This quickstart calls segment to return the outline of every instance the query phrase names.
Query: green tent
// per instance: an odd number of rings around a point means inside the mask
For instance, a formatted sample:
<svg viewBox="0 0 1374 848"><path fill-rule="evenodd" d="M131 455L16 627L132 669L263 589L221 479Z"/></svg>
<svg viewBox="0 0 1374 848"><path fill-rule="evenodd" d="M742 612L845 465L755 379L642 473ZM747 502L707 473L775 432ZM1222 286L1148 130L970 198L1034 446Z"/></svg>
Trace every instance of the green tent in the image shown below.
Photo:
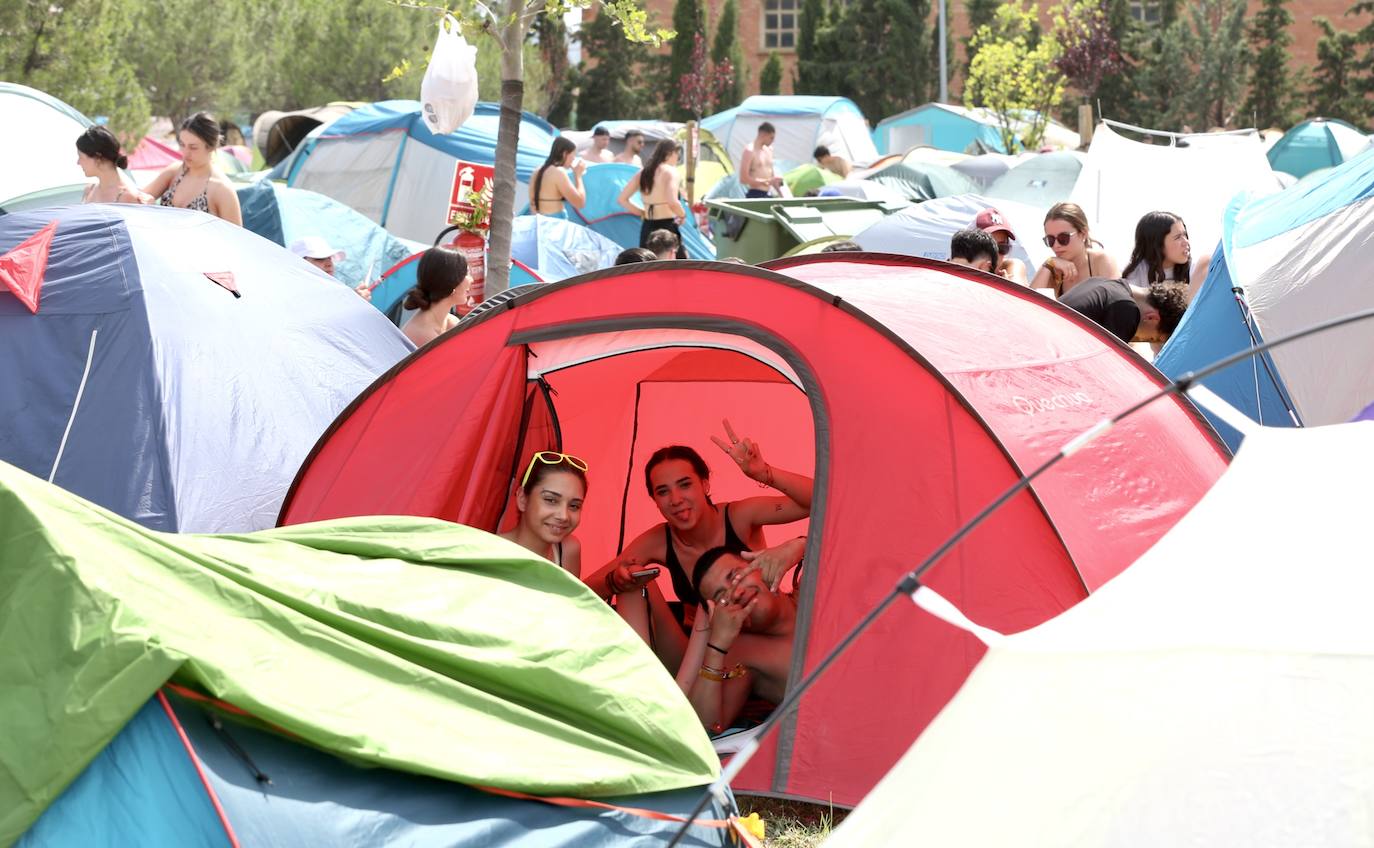
<svg viewBox="0 0 1374 848"><path fill-rule="evenodd" d="M153 532L0 462L0 712L7 726L0 736L0 846L19 837L168 681L227 705L294 741L361 763L473 785L544 795L603 797L703 786L718 774L718 760L693 711L664 667L608 606L565 571L491 534L438 520L403 517L345 519L237 535L178 535Z"/></svg>
<svg viewBox="0 0 1374 848"><path fill-rule="evenodd" d="M813 164L804 164L786 172L783 176L784 181L793 196L798 197L806 196L808 192L817 191L825 186L842 181L841 177L830 171L819 167Z"/></svg>

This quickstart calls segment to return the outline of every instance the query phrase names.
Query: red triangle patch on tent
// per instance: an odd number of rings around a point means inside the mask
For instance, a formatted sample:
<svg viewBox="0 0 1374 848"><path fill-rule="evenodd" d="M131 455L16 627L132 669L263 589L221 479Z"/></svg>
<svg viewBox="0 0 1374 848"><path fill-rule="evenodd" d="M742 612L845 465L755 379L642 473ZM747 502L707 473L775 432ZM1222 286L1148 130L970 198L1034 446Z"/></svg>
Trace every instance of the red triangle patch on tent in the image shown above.
<svg viewBox="0 0 1374 848"><path fill-rule="evenodd" d="M242 297L240 293L237 289L233 272L225 271L223 272L203 272L205 277L219 285L231 293L236 298Z"/></svg>
<svg viewBox="0 0 1374 848"><path fill-rule="evenodd" d="M8 252L0 257L0 290L9 290L34 314L37 310L51 242L59 221L54 220Z"/></svg>

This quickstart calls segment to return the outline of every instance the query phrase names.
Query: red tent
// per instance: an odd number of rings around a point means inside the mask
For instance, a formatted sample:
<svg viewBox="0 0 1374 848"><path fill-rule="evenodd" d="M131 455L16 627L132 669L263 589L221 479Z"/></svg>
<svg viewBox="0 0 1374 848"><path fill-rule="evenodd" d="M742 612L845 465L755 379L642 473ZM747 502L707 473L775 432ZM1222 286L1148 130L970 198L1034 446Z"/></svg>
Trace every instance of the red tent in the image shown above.
<svg viewBox="0 0 1374 848"><path fill-rule="evenodd" d="M1077 434L1163 385L1160 374L1101 329L1048 299L993 277L918 258L833 253L780 261L771 270L700 262L628 265L540 288L492 308L415 353L377 381L342 414L303 466L281 512L283 524L371 512L432 515L490 529L500 525L512 482L533 450L557 447L589 460L590 490L579 535L587 572L610 558L625 540L661 519L643 488L643 461L658 446L691 443L711 462L717 502L759 492L708 442L723 416L760 443L770 462L816 475L792 680L808 669L909 569L1020 476ZM1229 454L1188 402L1170 398L1151 405L1037 481L1034 490L1010 502L928 574L927 582L977 621L1000 631L1020 631L1058 614L1119 572L1172 526L1220 476ZM979 642L913 608L898 608L867 633L813 690L736 782L735 788L852 805L879 779L959 687L982 653ZM797 536L798 527L782 527L773 539Z"/></svg>
<svg viewBox="0 0 1374 848"><path fill-rule="evenodd" d="M182 157L178 149L170 145L159 141L151 136L145 136L140 142L129 158L128 169L138 171L148 171L160 169L174 162L181 161Z"/></svg>

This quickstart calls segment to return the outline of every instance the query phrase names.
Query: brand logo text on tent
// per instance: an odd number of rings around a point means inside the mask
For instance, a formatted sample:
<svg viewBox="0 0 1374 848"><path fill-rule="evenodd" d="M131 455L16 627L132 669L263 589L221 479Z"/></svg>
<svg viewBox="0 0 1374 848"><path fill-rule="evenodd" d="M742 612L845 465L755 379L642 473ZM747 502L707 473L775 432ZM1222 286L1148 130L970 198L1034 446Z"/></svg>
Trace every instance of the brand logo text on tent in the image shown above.
<svg viewBox="0 0 1374 848"><path fill-rule="evenodd" d="M1041 412L1080 406L1093 403L1092 398L1084 392L1078 391L1071 394L1057 394L1046 397L1036 398L1028 398L1021 396L1013 396L1011 400L1013 405L1020 411L1027 415L1034 415Z"/></svg>

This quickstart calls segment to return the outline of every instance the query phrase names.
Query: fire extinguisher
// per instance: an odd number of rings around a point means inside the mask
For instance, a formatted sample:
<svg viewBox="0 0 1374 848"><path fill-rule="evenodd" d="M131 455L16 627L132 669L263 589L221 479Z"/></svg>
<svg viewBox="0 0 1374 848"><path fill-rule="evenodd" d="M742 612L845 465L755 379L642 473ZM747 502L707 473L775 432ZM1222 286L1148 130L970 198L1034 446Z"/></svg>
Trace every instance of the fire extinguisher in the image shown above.
<svg viewBox="0 0 1374 848"><path fill-rule="evenodd" d="M474 306L482 302L484 295L486 240L482 234L464 231L459 234L452 245L463 254L467 261L469 274L473 281L469 290L469 298L465 307L460 310L464 313Z"/></svg>

